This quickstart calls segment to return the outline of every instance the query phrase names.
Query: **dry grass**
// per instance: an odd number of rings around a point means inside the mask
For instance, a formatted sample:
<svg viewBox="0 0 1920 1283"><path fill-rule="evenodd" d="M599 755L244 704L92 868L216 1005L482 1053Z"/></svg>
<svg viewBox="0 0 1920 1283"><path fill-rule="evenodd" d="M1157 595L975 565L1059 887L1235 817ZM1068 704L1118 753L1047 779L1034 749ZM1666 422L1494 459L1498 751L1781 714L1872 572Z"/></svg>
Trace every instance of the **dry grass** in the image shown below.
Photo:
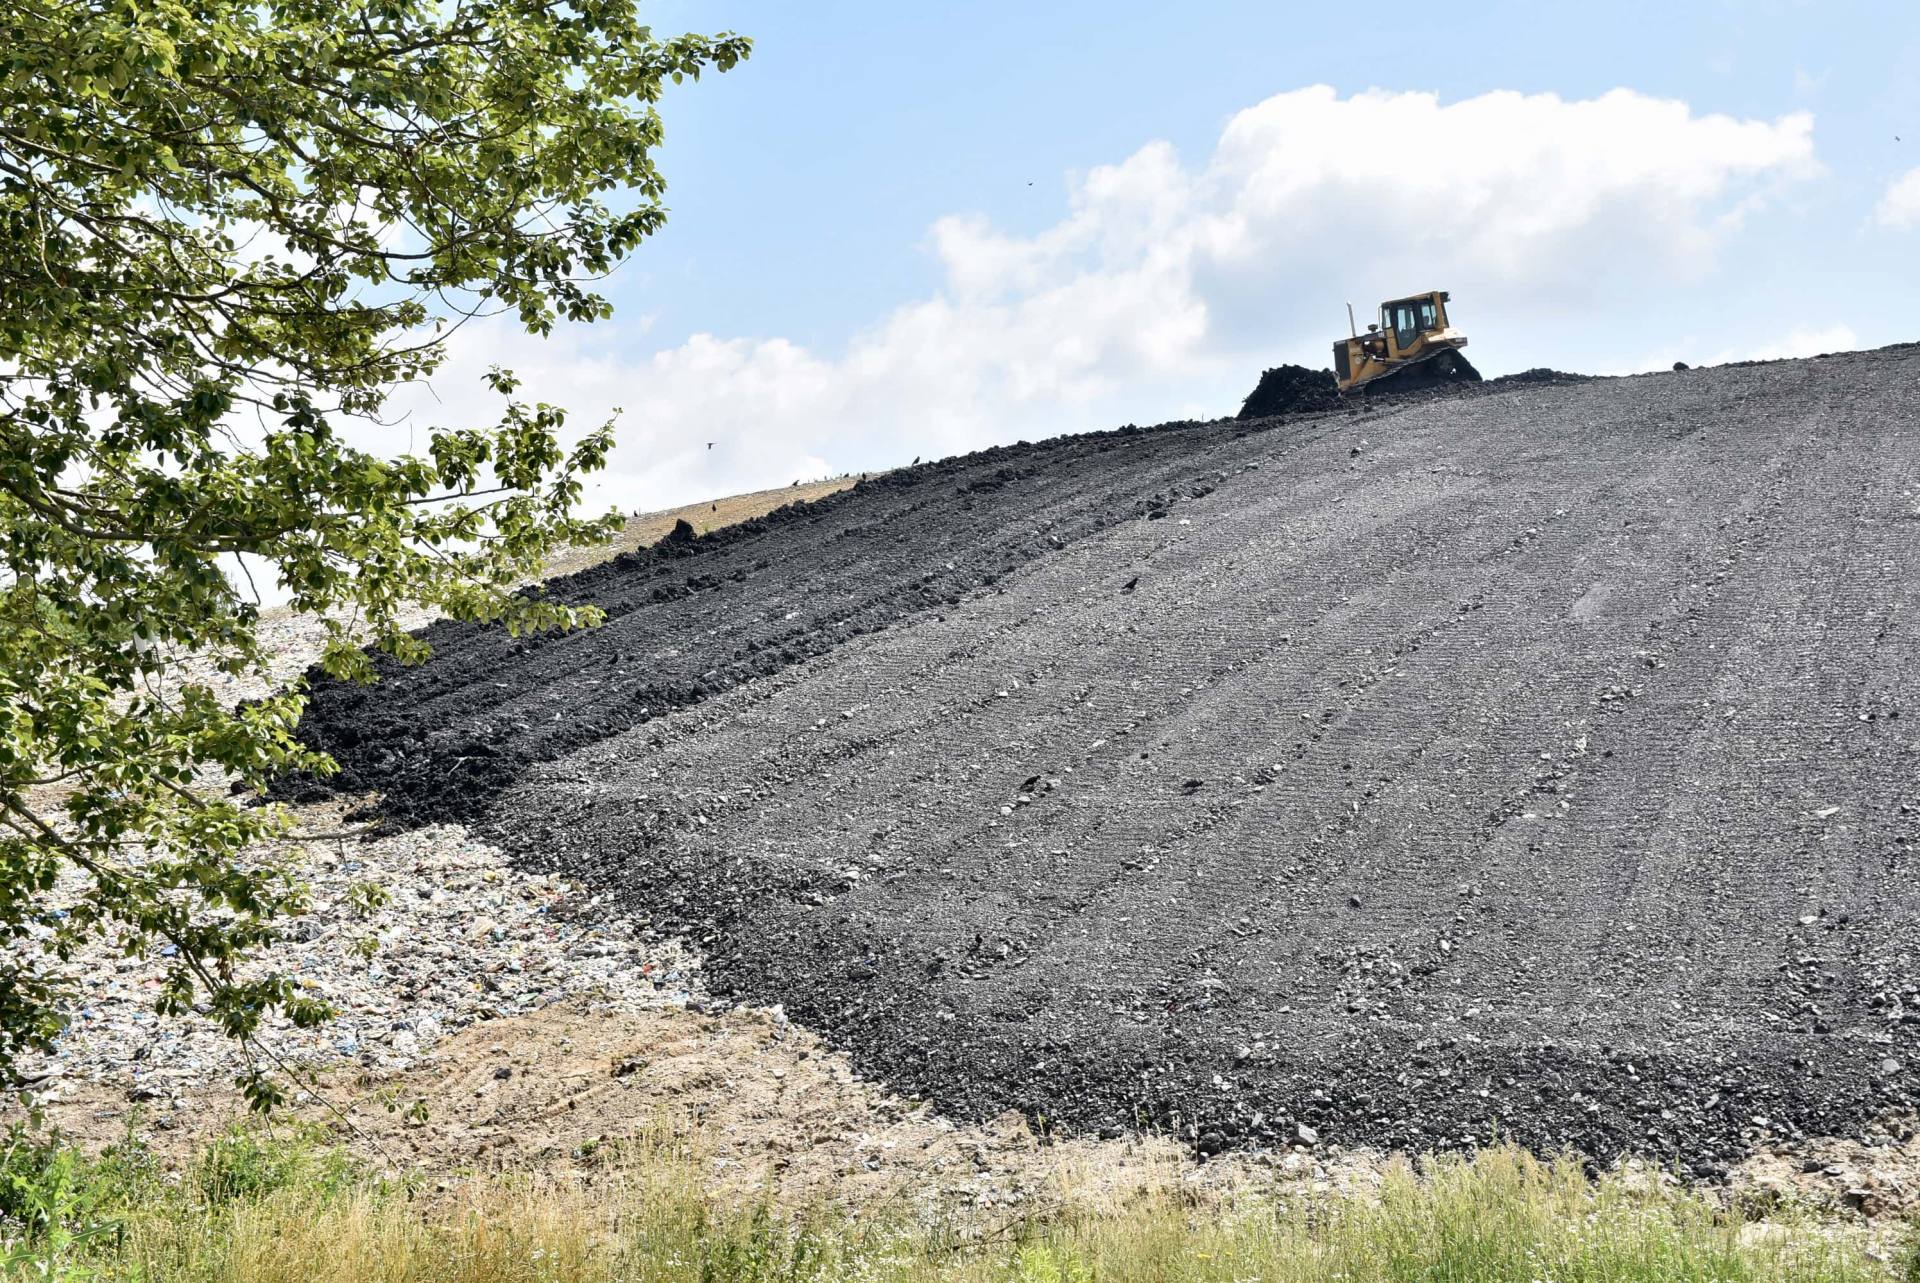
<svg viewBox="0 0 1920 1283"><path fill-rule="evenodd" d="M853 486L858 477L847 476L702 501L672 509L634 515L610 544L568 551L556 557L547 570L550 577L574 573L624 552L653 544L670 532L678 520L684 519L700 534L762 516L791 502L811 502Z"/></svg>
<svg viewBox="0 0 1920 1283"><path fill-rule="evenodd" d="M1851 1283L1855 1280L1920 1279L1920 1273L1889 1252L1876 1259L1859 1229L1836 1222L1773 1222L1761 1233L1705 1196L1649 1181L1588 1180L1574 1163L1543 1164L1514 1149L1394 1168L1374 1199L1254 1192L1225 1207L1159 1190L1120 1210L933 1222L856 1216L825 1206L798 1213L774 1213L762 1202L721 1201L704 1191L699 1156L661 1144L592 1183L485 1176L431 1188L364 1175L312 1144L261 1142L242 1136L211 1147L181 1181L165 1186L133 1156L110 1157L77 1178L93 1195L70 1202L113 1230L49 1255L44 1230L32 1277L213 1283L671 1283L872 1281L876 1283L1022 1283L1445 1280Z"/></svg>

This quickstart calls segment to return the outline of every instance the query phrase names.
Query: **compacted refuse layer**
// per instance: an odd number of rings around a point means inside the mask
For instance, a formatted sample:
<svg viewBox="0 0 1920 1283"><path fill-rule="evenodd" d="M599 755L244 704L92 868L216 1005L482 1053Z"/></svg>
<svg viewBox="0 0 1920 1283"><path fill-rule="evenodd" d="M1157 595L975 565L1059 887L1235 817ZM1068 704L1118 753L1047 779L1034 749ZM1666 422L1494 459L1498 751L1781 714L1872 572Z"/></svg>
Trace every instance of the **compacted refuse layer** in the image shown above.
<svg viewBox="0 0 1920 1283"><path fill-rule="evenodd" d="M1513 1137L1541 1148L1656 1155L1709 1171L1751 1148L1911 1113L1920 1087L1920 707L1920 348L1594 382L1543 382L1348 413L1065 439L912 470L758 525L620 560L555 588L609 607L606 629L526 643L450 626L432 630L439 657L368 692L323 688L306 725L401 817L477 821L521 860L584 878L702 945L713 981L817 1026L894 1084L975 1116L1013 1107L1068 1130L1170 1127L1201 1149L1320 1139L1422 1148Z"/></svg>

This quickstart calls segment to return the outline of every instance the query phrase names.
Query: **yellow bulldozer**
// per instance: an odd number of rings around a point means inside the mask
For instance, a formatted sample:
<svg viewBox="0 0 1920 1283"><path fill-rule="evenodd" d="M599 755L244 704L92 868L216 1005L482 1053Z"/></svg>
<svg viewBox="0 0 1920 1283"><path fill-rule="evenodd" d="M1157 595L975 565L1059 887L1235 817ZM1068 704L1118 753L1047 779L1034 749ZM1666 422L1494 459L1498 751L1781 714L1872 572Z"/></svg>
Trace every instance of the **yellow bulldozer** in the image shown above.
<svg viewBox="0 0 1920 1283"><path fill-rule="evenodd" d="M1350 337L1333 344L1334 372L1340 393L1395 391L1452 382L1479 382L1480 375L1460 351L1468 344L1467 336L1452 328L1447 313L1448 291L1434 291L1381 303L1378 322L1369 324L1365 335L1360 334L1349 303Z"/></svg>

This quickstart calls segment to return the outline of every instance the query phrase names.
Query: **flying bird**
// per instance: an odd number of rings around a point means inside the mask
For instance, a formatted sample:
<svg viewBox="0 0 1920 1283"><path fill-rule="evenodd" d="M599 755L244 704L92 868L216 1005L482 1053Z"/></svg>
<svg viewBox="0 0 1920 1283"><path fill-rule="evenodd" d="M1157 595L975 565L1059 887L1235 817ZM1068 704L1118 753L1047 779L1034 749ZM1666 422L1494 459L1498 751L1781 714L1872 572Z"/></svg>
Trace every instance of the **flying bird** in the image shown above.
<svg viewBox="0 0 1920 1283"><path fill-rule="evenodd" d="M715 443L711 442L706 443L706 448L710 451Z"/></svg>

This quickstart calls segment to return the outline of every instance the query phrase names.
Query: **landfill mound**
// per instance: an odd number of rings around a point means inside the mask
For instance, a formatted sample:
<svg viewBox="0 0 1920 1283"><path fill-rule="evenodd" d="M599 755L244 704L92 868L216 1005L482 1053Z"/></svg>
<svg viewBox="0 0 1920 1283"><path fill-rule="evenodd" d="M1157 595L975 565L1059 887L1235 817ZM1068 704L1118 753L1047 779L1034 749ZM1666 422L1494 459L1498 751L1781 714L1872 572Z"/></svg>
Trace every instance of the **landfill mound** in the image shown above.
<svg viewBox="0 0 1920 1283"><path fill-rule="evenodd" d="M1310 411L1335 409L1341 405L1337 384L1331 370L1315 370L1291 364L1264 370L1254 389L1245 399L1237 417L1246 420Z"/></svg>
<svg viewBox="0 0 1920 1283"><path fill-rule="evenodd" d="M787 1009L897 1087L977 1118L1012 1107L1069 1132L1162 1127L1199 1149L1334 1141L1421 1149L1509 1136L1543 1150L1644 1154L1702 1172L1806 1134L1864 1134L1877 1120L1912 1116L1920 1083L1920 720L1910 699L1920 672L1920 349L1585 382L1529 381L1330 414L1169 426L1016 446L907 470L741 527L623 557L554 587L609 611L600 631L532 640L447 624L428 631L438 658L369 692L323 685L303 727L402 820L468 819L528 865L575 875L703 949L710 983Z"/></svg>

